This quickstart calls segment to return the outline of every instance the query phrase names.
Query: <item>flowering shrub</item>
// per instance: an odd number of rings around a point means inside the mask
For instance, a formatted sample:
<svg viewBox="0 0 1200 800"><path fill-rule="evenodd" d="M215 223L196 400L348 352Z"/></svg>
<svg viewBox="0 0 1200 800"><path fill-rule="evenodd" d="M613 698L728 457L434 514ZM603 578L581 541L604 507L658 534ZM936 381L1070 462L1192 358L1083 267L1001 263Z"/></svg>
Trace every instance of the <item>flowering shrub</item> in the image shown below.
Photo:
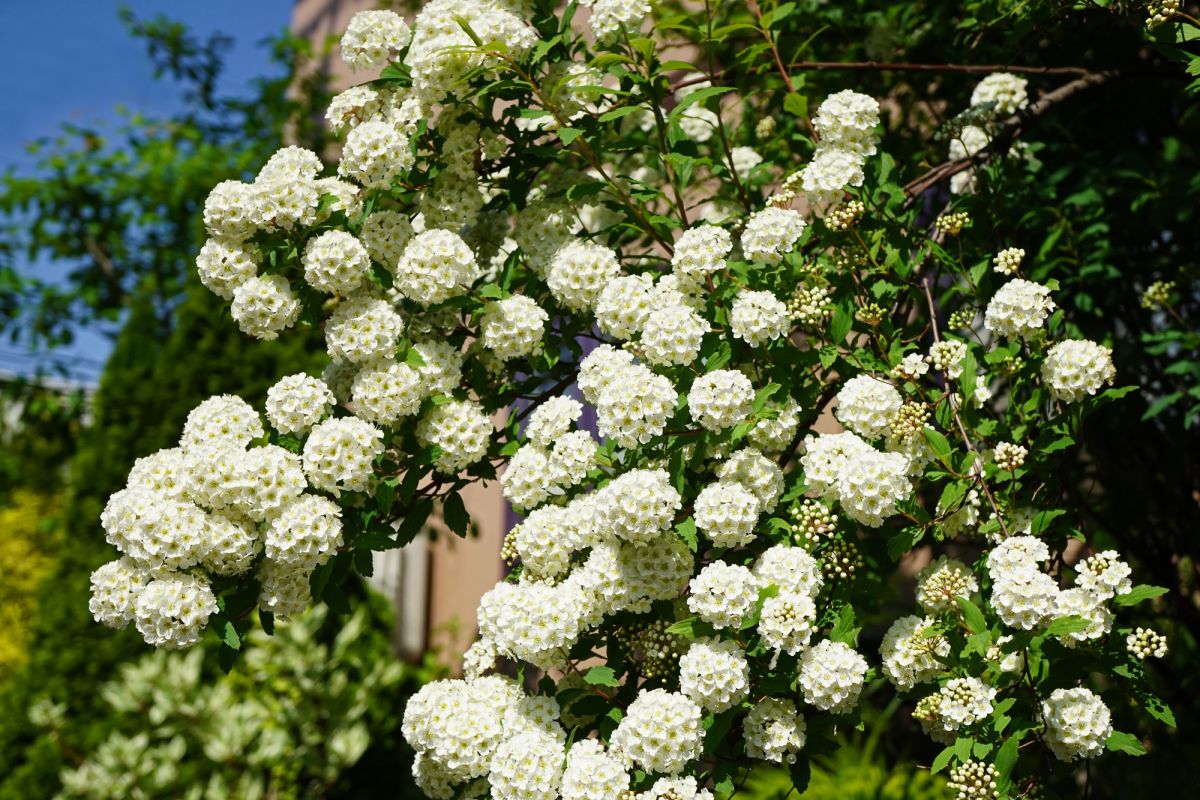
<svg viewBox="0 0 1200 800"><path fill-rule="evenodd" d="M809 758L855 718L867 687L880 675L916 705L911 715L943 750L933 764L964 797L1026 795L1077 759L1144 749L1136 736L1113 729L1111 704L1136 698L1152 716L1172 724L1170 710L1149 692L1140 663L1167 646L1154 630L1126 628L1118 613L1165 590L1137 584L1117 552L1081 555L1055 462L1091 413L1124 395L1109 346L1069 336L1057 282L1026 280L1020 248L968 253L961 243L971 215L949 206L932 215L942 181L957 195L980 190L976 158L1039 112L1026 80L1003 72L983 78L969 100L976 133L959 125L950 167L900 187L875 98L847 89L820 99L811 113L786 72L772 28L796 6L729 3L651 20L645 0L595 0L556 10L554 2L431 0L410 24L389 11L357 16L342 42L348 66L380 75L336 97L328 122L346 135L335 179L313 152L284 147L251 182L224 181L208 197L200 275L248 335L271 340L302 324L323 330L331 363L322 376L284 376L268 395L267 421L238 397L214 397L192 412L178 446L141 460L103 513L104 530L123 556L94 573L92 611L106 625L132 624L156 646L189 647L210 627L232 652L242 646L254 608L269 625L319 599L336 604L349 573L370 574L371 551L404 545L436 511L461 535L470 525L458 490L494 478L523 519L504 546L513 573L483 597L463 678L424 686L403 713L417 781L431 798L727 797L748 759L788 764L802 790ZM886 581L904 583L916 596L883 636L882 648L866 648L858 636ZM711 49L739 44L744 62L780 71L784 85L711 67ZM931 548L940 556L914 575L909 567ZM594 432L581 425L584 401L596 411Z"/></svg>

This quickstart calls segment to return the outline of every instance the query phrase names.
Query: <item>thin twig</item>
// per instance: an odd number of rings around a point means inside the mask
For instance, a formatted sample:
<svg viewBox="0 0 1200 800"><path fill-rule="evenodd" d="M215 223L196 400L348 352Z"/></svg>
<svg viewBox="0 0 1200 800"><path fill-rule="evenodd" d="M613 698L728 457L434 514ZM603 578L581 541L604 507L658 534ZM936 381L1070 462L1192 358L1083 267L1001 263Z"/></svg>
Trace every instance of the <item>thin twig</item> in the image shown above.
<svg viewBox="0 0 1200 800"><path fill-rule="evenodd" d="M967 169L981 165L994 156L1006 153L1014 142L1034 120L1046 113L1049 109L1082 91L1102 84L1122 74L1117 69L1098 72L1088 73L1042 96L1039 100L1001 122L995 135L987 145L973 154L938 165L904 186L904 190L910 201L944 180Z"/></svg>
<svg viewBox="0 0 1200 800"><path fill-rule="evenodd" d="M972 442L960 415L957 403L951 397L948 402L965 446L976 456L976 463L972 464L972 469L978 469L978 482L983 489L1003 534L1005 538L1009 538L1009 532L990 488L983 474L982 458ZM936 311L930 288L929 279L924 279L922 285L929 310L935 344L941 341Z"/></svg>

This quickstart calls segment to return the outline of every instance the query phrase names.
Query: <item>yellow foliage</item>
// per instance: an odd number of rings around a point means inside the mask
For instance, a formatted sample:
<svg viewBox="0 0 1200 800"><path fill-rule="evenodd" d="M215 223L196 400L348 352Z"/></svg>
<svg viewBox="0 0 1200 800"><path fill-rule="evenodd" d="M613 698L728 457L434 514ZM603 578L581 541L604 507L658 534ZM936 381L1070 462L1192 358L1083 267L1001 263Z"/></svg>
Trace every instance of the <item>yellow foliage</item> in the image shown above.
<svg viewBox="0 0 1200 800"><path fill-rule="evenodd" d="M0 616L0 677L7 675L24 661L26 640L36 606L36 592L43 578L53 563L54 533L50 517L57 508L57 499L26 490L17 490L10 495L10 504L0 508Z"/></svg>

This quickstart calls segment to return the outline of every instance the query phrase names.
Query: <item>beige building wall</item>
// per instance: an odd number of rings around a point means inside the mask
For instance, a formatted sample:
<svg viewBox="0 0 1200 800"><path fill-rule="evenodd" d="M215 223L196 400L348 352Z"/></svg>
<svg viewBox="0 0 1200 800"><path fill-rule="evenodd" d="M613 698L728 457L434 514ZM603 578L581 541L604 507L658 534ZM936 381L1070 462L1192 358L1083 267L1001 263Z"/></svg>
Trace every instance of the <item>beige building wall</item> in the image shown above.
<svg viewBox="0 0 1200 800"><path fill-rule="evenodd" d="M462 651L476 637L475 613L479 600L503 575L503 565L499 555L507 525L506 505L496 482L485 485L471 485L462 495L473 522L473 535L464 540L449 532L439 520L431 518L428 532L403 549L375 554L373 585L392 600L398 617L393 639L398 652L409 659L419 658L427 647L437 648L442 659L457 664ZM377 0L295 0L291 24L293 32L312 41L320 53L326 40L339 37L356 11L381 7ZM338 56L336 46L318 60L316 67L329 77L330 89L337 90L372 78L370 74L351 74ZM400 11L404 3L392 3Z"/></svg>

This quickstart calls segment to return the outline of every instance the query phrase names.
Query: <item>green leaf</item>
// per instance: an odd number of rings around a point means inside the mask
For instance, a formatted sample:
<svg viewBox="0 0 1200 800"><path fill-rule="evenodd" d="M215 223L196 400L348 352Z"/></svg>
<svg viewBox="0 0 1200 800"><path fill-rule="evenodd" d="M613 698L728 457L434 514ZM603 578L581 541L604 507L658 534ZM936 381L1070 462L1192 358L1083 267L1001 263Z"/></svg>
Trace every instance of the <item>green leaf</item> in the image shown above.
<svg viewBox="0 0 1200 800"><path fill-rule="evenodd" d="M1086 630L1089 625L1088 620L1078 615L1067 615L1054 620L1045 628L1045 635L1061 637L1073 633L1077 633Z"/></svg>
<svg viewBox="0 0 1200 800"><path fill-rule="evenodd" d="M830 328L830 339L835 344L839 344L843 342L853 326L854 319L853 312L848 304L839 304L834 307Z"/></svg>
<svg viewBox="0 0 1200 800"><path fill-rule="evenodd" d="M955 753L955 746L949 746L942 750L935 758L931 765L930 770L932 774L936 774L947 767Z"/></svg>
<svg viewBox="0 0 1200 800"><path fill-rule="evenodd" d="M970 631L975 634L979 634L989 630L984 616L981 610L973 602L966 598L962 597L955 597L963 616L964 621Z"/></svg>
<svg viewBox="0 0 1200 800"><path fill-rule="evenodd" d="M580 136L583 132L579 129L567 127L562 127L558 129L557 134L564 145L568 146Z"/></svg>
<svg viewBox="0 0 1200 800"><path fill-rule="evenodd" d="M470 516L466 509L461 496L458 492L453 492L443 502L443 519L451 531L461 536L466 536L470 525Z"/></svg>
<svg viewBox="0 0 1200 800"><path fill-rule="evenodd" d="M697 617L692 617L672 624L666 631L667 634L680 636L689 639L693 639L711 636L715 634L715 629L708 623L701 620Z"/></svg>
<svg viewBox="0 0 1200 800"><path fill-rule="evenodd" d="M807 118L808 114L808 105L806 96L795 93L790 93L784 98L783 107L786 112L800 118Z"/></svg>
<svg viewBox="0 0 1200 800"><path fill-rule="evenodd" d="M974 741L971 737L959 736L952 747L955 755L960 763L964 763L971 760L974 743Z"/></svg>
<svg viewBox="0 0 1200 800"><path fill-rule="evenodd" d="M772 383L758 391L753 402L751 411L753 416L759 414L763 409L768 401L782 387L777 383Z"/></svg>
<svg viewBox="0 0 1200 800"><path fill-rule="evenodd" d="M1166 594L1168 590L1166 588L1152 585L1137 585L1132 588L1130 592L1115 596L1114 603L1119 606L1127 607L1136 605L1146 600Z"/></svg>
<svg viewBox="0 0 1200 800"><path fill-rule="evenodd" d="M614 670L610 667L606 666L597 666L589 669L584 675L585 682L592 685L596 685L612 687L619 687L620 684L616 677Z"/></svg>
<svg viewBox="0 0 1200 800"><path fill-rule="evenodd" d="M1147 691L1143 690L1137 693L1140 701L1151 717L1173 728L1177 727L1175 717L1172 710L1168 704L1157 696Z"/></svg>
<svg viewBox="0 0 1200 800"><path fill-rule="evenodd" d="M789 767L790 777L795 790L799 795L803 795L808 788L811 778L811 767L809 759L801 753Z"/></svg>
<svg viewBox="0 0 1200 800"><path fill-rule="evenodd" d="M745 617L739 627L740 630L748 630L756 626L761 616L762 609L763 605L768 598L778 595L779 589L778 585L770 584L759 589L757 599L753 611Z"/></svg>
<svg viewBox="0 0 1200 800"><path fill-rule="evenodd" d="M945 436L931 428L927 427L922 430L922 435L926 438L938 459L943 462L946 466L950 466L951 445Z"/></svg>
<svg viewBox="0 0 1200 800"><path fill-rule="evenodd" d="M1114 731L1108 738L1105 743L1108 750L1115 752L1120 752L1135 756L1145 755L1146 751L1140 739L1136 736L1130 733Z"/></svg>
<svg viewBox="0 0 1200 800"><path fill-rule="evenodd" d="M698 541L697 530L694 519L690 517L675 525L675 531L688 547L692 553L696 553L698 548Z"/></svg>
<svg viewBox="0 0 1200 800"><path fill-rule="evenodd" d="M733 91L733 87L710 86L689 92L670 112L670 119L677 119L684 109L694 104L701 103L709 98Z"/></svg>
<svg viewBox="0 0 1200 800"><path fill-rule="evenodd" d="M621 106L613 109L599 116L598 121L605 122L616 120L645 109L645 107L640 105L632 105L630 106Z"/></svg>
<svg viewBox="0 0 1200 800"><path fill-rule="evenodd" d="M829 636L830 640L854 646L860 629L855 624L855 612L853 606L847 603L840 610L837 622L831 631Z"/></svg>
<svg viewBox="0 0 1200 800"><path fill-rule="evenodd" d="M998 773L1002 776L1009 776L1018 759L1020 739L1015 735L1006 739L998 751L993 762Z"/></svg>
<svg viewBox="0 0 1200 800"><path fill-rule="evenodd" d="M226 621L222 630L221 640L224 645L234 650L240 650L241 644L241 639L232 621Z"/></svg>

